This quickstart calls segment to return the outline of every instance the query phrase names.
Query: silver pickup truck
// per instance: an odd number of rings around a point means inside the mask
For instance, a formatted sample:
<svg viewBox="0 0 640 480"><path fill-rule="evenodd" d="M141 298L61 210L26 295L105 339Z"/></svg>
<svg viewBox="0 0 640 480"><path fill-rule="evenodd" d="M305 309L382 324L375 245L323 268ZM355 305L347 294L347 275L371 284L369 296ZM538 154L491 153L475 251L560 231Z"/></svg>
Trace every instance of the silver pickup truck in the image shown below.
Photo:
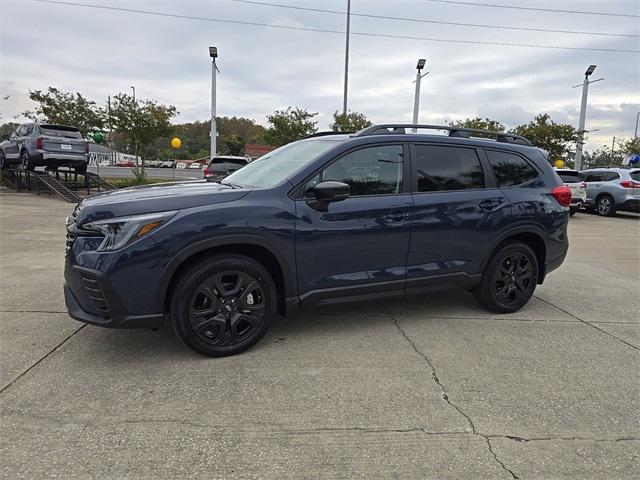
<svg viewBox="0 0 640 480"><path fill-rule="evenodd" d="M5 168L12 164L19 164L26 170L33 170L37 165L52 168L65 167L71 167L78 173L84 174L87 168L88 160L88 144L81 133L77 128L67 126L35 123L21 124L7 137L0 144L0 167Z"/></svg>

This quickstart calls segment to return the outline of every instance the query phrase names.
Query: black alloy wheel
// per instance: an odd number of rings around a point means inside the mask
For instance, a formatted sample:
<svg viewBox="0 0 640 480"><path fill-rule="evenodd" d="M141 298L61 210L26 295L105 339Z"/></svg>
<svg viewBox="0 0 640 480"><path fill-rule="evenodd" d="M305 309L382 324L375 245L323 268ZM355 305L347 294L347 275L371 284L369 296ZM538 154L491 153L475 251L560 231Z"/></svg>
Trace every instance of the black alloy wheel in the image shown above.
<svg viewBox="0 0 640 480"><path fill-rule="evenodd" d="M498 250L485 269L481 282L474 290L474 295L480 304L491 311L499 313L509 313L517 311L529 301L536 287L538 276L538 264L536 256L528 245L518 242L507 244Z"/></svg>
<svg viewBox="0 0 640 480"><path fill-rule="evenodd" d="M191 349L204 355L213 356L224 356L239 353L249 348L262 338L268 329L272 318L276 315L277 297L275 284L268 271L254 259L240 255L227 255L225 256L214 256L186 271L177 285L171 304L171 316L174 329L179 338Z"/></svg>

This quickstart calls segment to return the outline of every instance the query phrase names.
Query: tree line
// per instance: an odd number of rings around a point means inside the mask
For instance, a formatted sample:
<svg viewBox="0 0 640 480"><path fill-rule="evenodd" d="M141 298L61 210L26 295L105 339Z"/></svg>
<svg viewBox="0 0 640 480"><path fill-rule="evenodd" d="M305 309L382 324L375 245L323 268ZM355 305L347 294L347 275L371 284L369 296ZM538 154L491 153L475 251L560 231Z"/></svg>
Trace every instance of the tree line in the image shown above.
<svg viewBox="0 0 640 480"><path fill-rule="evenodd" d="M208 157L210 153L210 121L172 124L171 120L178 114L176 107L146 99L140 100L124 93L113 95L106 104L100 105L79 93L63 92L50 86L46 91L29 91L29 97L35 104L35 109L22 113L25 117L37 121L75 126L88 138L97 131L106 133L108 146L147 159L196 159ZM220 116L216 118L219 154L243 155L246 143L254 143L281 146L317 132L317 113L298 107L288 107L268 115L266 127L249 118ZM448 125L517 134L528 138L534 145L547 151L550 161L563 160L568 166L572 165L579 133L572 125L554 122L548 114L539 114L530 122L508 129L498 120L477 117L454 120ZM606 146L584 153L585 166L618 165L629 155L640 152L640 141L636 139L619 139L613 151ZM346 115L334 111L330 129L335 132L354 132L372 125L363 113L349 111ZM170 148L170 139L176 136L182 140L179 152ZM7 134L15 127L15 123L0 124L0 133Z"/></svg>

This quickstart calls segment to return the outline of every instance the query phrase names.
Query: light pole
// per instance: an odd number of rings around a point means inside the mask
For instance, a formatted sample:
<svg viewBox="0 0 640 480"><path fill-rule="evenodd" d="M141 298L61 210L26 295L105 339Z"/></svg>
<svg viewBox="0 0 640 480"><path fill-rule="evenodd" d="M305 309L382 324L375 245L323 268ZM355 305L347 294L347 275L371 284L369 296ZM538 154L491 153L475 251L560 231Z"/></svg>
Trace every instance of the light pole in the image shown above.
<svg viewBox="0 0 640 480"><path fill-rule="evenodd" d="M638 125L640 117L640 112L638 112L636 116L636 123L635 127L634 138L637 139L638 137Z"/></svg>
<svg viewBox="0 0 640 480"><path fill-rule="evenodd" d="M132 89L133 94L132 98L133 98L134 105L136 101L136 93L135 86L130 86L131 90Z"/></svg>
<svg viewBox="0 0 640 480"><path fill-rule="evenodd" d="M581 84L583 88L582 93L578 132L578 137L574 162L574 168L579 171L582 167L582 151L584 143L585 125L587 103L588 87L590 83L594 83L602 80L605 78L601 78L593 81L589 81L589 77L595 69L597 65L590 65L585 72L585 77L583 83L574 86L571 88L578 88Z"/></svg>
<svg viewBox="0 0 640 480"><path fill-rule="evenodd" d="M349 55L349 48L350 26L350 0L347 0L347 14L346 35L345 58L344 84L343 101L343 115L347 115L347 103L348 81Z"/></svg>
<svg viewBox="0 0 640 480"><path fill-rule="evenodd" d="M413 125L418 125L419 110L420 90L421 82L421 78L428 75L429 71L423 74L421 73L426 63L426 59L419 59L416 68L417 69L416 80L413 82L416 84L415 89L414 103L413 116ZM417 132L417 128L412 128L413 133Z"/></svg>
<svg viewBox="0 0 640 480"><path fill-rule="evenodd" d="M216 72L218 71L216 63L216 59L218 55L217 48L209 46L209 53L212 60L212 72L211 95L211 125L210 134L211 138L210 145L210 154L212 160L215 157L216 153L217 132L216 123Z"/></svg>

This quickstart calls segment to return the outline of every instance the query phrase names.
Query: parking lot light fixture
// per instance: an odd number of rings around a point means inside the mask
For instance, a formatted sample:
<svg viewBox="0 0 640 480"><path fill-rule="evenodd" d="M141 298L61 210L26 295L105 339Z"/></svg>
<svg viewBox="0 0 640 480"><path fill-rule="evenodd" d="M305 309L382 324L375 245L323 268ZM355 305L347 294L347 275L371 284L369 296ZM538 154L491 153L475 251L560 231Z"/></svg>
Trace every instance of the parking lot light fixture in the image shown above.
<svg viewBox="0 0 640 480"><path fill-rule="evenodd" d="M216 108L216 74L217 70L216 59L218 56L218 51L217 47L211 46L209 48L209 53L212 63L211 100L210 141L210 158L213 159L216 154L217 143Z"/></svg>
<svg viewBox="0 0 640 480"><path fill-rule="evenodd" d="M588 89L589 84L603 80L605 78L602 78L590 81L589 78L596 68L596 65L591 64L585 72L583 83L572 87L575 88L582 86L583 90L582 91L581 106L579 120L577 145L576 146L576 152L574 162L574 167L577 171L582 169L582 152L584 144L586 114Z"/></svg>
<svg viewBox="0 0 640 480"><path fill-rule="evenodd" d="M414 125L418 124L419 110L419 98L420 94L421 78L427 75L429 72L422 74L422 70L423 70L426 64L426 59L419 59L416 66L417 71L415 83L416 84L415 89L414 103L413 116L413 123ZM416 128L411 129L414 133L418 131Z"/></svg>

